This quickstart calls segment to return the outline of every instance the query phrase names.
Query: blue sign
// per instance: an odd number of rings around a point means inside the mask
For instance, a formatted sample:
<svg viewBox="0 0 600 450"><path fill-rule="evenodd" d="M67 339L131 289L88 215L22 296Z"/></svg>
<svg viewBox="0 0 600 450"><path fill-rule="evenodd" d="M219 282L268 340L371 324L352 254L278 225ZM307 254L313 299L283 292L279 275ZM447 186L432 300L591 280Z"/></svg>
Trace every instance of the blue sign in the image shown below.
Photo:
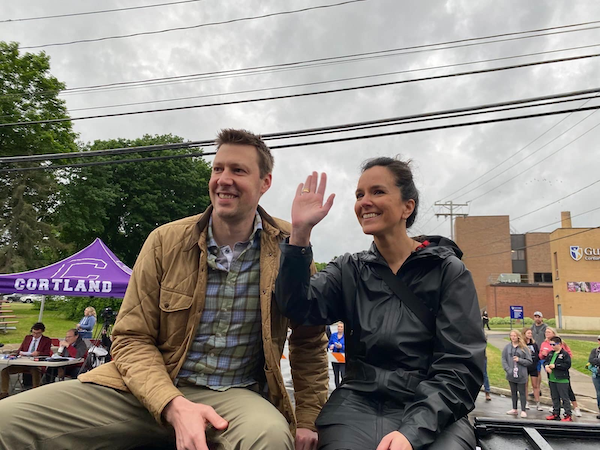
<svg viewBox="0 0 600 450"><path fill-rule="evenodd" d="M510 306L510 318L513 319L523 319L523 306Z"/></svg>

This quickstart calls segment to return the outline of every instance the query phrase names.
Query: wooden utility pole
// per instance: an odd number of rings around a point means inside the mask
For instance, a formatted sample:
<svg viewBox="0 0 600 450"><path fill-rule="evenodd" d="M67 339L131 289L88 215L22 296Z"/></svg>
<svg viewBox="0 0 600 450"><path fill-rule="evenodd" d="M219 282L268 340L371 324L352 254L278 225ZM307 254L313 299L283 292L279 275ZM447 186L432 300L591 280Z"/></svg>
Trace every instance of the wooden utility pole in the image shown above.
<svg viewBox="0 0 600 450"><path fill-rule="evenodd" d="M433 205L436 206L446 208L449 212L437 213L434 215L439 216L450 217L451 233L451 239L454 240L453 231L454 226L453 221L453 217L467 217L469 214L455 212L455 208L466 207L470 205L464 204L455 203L451 201L446 202L437 202Z"/></svg>

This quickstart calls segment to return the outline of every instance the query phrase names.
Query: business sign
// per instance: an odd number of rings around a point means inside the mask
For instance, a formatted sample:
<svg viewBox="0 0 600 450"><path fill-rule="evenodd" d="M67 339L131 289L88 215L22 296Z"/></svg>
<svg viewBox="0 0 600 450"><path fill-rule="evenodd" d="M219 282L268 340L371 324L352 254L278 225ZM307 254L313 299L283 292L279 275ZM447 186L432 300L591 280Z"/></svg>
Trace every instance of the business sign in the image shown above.
<svg viewBox="0 0 600 450"><path fill-rule="evenodd" d="M513 319L523 319L523 306L510 306L510 318Z"/></svg>
<svg viewBox="0 0 600 450"><path fill-rule="evenodd" d="M570 256L574 261L578 261L582 259L590 261L600 261L600 248L596 248L588 247L583 248L579 246L570 246Z"/></svg>

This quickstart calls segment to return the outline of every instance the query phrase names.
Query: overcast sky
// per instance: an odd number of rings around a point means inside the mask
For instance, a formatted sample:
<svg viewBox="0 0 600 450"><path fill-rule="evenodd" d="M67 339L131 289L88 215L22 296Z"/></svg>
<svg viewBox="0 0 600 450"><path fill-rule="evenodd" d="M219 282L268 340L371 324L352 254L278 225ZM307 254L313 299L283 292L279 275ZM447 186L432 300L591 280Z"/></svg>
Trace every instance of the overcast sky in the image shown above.
<svg viewBox="0 0 600 450"><path fill-rule="evenodd" d="M197 28L165 33L33 49L50 54L52 74L71 88L289 63L402 48L583 23L600 20L600 1L426 1L370 0L288 14L218 25L199 25L339 3L343 0L205 0L145 9L0 24L0 40L16 41L25 47L192 26ZM568 195L600 179L599 136L600 113L591 111L354 141L276 150L273 184L261 202L270 214L288 220L294 189L312 169L329 173L329 191L337 194L331 214L312 233L316 260L326 262L336 255L365 249L372 240L361 232L353 212L354 194L361 161L379 155L410 157L421 193L420 216L411 233L450 235L450 222L433 214L446 211L431 206L439 200L470 204L460 211L472 215L509 215L514 219ZM220 128L244 128L263 134L397 117L544 96L600 87L599 57L488 73L297 98L72 122L82 141L171 133L189 140L213 139ZM294 94L404 80L590 54L600 53L600 23L591 23L542 37L507 36L502 42L470 41L468 46L398 54L346 63L249 75L77 94L63 93L72 117ZM38 1L2 1L0 20L15 19L166 3L173 0L81 1ZM575 216L597 207L600 182L568 198L510 223L513 232L554 231L562 210L568 210ZM343 135L362 135L578 107L585 104L585 100L554 106L368 130ZM600 210L572 218L574 227L599 226ZM301 139L305 141L341 137L336 134ZM106 108L97 107L151 101L147 104ZM176 101L155 101L194 96L199 98ZM600 100L593 99L584 106L598 105ZM488 175L455 193L492 169ZM310 86L290 87L285 86L319 82ZM238 91L262 89L241 95ZM365 77L347 81L334 81L354 77ZM511 57L500 61L474 62Z"/></svg>

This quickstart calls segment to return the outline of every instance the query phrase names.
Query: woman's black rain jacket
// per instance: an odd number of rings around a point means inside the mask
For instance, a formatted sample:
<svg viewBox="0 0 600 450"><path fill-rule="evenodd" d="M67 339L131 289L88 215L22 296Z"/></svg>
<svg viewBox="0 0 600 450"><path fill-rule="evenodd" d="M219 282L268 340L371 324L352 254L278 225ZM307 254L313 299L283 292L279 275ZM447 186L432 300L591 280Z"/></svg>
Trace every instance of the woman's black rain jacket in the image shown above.
<svg viewBox="0 0 600 450"><path fill-rule="evenodd" d="M370 393L395 402L405 411L399 431L405 435L415 450L431 444L439 433L472 410L483 380L485 341L476 293L471 274L460 260L462 253L455 243L444 237L425 237L431 244L410 255L397 273L419 299L425 302L435 316L435 330L429 330L408 307L401 302L373 269L377 265L388 266L374 244L368 251L340 256L311 278L312 249L283 244L275 297L282 313L298 323L309 325L329 324L339 320L344 322L346 330L346 375L341 388ZM327 419L327 404L318 420Z"/></svg>

